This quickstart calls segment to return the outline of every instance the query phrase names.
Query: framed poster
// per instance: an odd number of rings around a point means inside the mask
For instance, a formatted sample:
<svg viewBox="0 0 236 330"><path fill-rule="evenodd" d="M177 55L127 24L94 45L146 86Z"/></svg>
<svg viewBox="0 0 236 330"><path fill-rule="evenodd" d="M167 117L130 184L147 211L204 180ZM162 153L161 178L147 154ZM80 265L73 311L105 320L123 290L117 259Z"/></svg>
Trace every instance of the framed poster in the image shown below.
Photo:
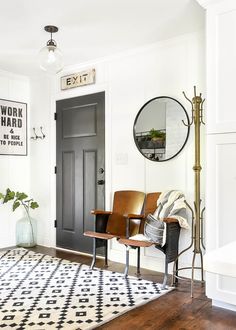
<svg viewBox="0 0 236 330"><path fill-rule="evenodd" d="M0 100L0 155L27 155L27 104L19 102L1 99Z"/></svg>

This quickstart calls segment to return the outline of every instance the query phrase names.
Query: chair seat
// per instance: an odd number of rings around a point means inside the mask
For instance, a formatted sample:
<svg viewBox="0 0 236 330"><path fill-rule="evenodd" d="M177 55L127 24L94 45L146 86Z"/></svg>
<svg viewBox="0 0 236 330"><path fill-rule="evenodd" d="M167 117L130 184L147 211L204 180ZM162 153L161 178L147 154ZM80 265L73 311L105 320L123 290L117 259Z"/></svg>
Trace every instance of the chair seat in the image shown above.
<svg viewBox="0 0 236 330"><path fill-rule="evenodd" d="M87 231L85 232L84 233L85 237L86 236L95 238L108 240L114 238L118 236L106 233L102 233L91 231Z"/></svg>
<svg viewBox="0 0 236 330"><path fill-rule="evenodd" d="M119 243L122 244L130 246L141 247L149 247L155 243L153 243L148 241L144 241L131 239L119 239Z"/></svg>

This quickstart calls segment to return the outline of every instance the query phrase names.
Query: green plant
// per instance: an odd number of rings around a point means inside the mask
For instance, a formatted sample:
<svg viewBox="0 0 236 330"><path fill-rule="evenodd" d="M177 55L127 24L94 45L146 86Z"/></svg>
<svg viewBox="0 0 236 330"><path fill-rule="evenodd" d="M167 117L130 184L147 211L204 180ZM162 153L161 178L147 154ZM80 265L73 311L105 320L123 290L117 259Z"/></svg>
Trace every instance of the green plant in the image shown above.
<svg viewBox="0 0 236 330"><path fill-rule="evenodd" d="M14 201L13 202L12 210L15 211L19 206L23 206L28 215L29 213L29 209L35 209L39 207L38 203L33 200L32 198L28 199L28 195L23 192L15 192L7 188L6 192L5 194L1 193L0 194L0 199L3 199L3 204L4 204L10 201Z"/></svg>
<svg viewBox="0 0 236 330"><path fill-rule="evenodd" d="M162 138L164 140L166 136L166 133L162 131L154 129L153 127L149 132L150 137L153 139L158 138Z"/></svg>
<svg viewBox="0 0 236 330"><path fill-rule="evenodd" d="M13 202L12 209L14 211L20 206L21 206L25 209L27 216L29 222L32 240L32 242L35 242L34 232L32 223L31 218L29 212L30 209L35 209L39 207L39 204L31 198L27 197L29 196L23 192L15 192L7 188L5 194L1 193L0 194L0 200L3 200L3 204L5 204L11 201Z"/></svg>

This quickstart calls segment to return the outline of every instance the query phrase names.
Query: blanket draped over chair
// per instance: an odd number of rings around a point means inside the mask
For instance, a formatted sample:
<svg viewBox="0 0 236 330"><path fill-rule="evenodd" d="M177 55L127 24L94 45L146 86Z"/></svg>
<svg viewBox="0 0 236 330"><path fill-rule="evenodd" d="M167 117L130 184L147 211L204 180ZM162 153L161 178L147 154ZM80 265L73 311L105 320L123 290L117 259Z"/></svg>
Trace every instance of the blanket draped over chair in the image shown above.
<svg viewBox="0 0 236 330"><path fill-rule="evenodd" d="M168 191L161 193L157 201L157 208L153 215L156 218L162 220L165 218L173 218L178 220L180 227L187 229L189 229L189 225L187 221L186 208L185 198L184 194L180 191L176 190L168 190Z"/></svg>
<svg viewBox="0 0 236 330"><path fill-rule="evenodd" d="M160 194L159 198L157 200L157 208L153 214L148 214L145 221L144 230L144 235L140 234L134 235L129 239L146 241L147 240L153 243L156 243L164 246L166 242L166 223L162 220L169 218L176 219L179 223L180 227L187 229L189 229L189 225L187 221L185 198L184 194L180 191L174 190L169 190Z"/></svg>

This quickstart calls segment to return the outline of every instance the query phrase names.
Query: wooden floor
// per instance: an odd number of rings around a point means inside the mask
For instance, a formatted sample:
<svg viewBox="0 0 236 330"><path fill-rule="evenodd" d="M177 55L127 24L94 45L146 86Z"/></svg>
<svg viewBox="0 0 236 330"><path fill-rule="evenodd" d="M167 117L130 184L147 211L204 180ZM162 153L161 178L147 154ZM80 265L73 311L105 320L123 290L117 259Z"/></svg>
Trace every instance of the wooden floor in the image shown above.
<svg viewBox="0 0 236 330"><path fill-rule="evenodd" d="M227 330L236 329L236 312L234 312L211 306L211 301L204 295L204 288L201 283L196 283L194 289L194 298L190 298L190 287L189 282L180 281L178 287L170 293L131 311L97 328L100 330L104 329L121 330L143 330L147 329L164 330L169 329L178 330L189 330L194 329L201 330L205 329L216 330ZM32 250L73 261L90 265L91 261L90 257L80 255L56 250L52 248L47 248L38 246ZM143 269L142 270L142 277L156 282L161 282L163 278L163 274ZM124 265L110 261L108 270L123 272ZM103 268L103 260L98 260L96 266ZM130 275L134 275L135 270L132 266L130 269Z"/></svg>

